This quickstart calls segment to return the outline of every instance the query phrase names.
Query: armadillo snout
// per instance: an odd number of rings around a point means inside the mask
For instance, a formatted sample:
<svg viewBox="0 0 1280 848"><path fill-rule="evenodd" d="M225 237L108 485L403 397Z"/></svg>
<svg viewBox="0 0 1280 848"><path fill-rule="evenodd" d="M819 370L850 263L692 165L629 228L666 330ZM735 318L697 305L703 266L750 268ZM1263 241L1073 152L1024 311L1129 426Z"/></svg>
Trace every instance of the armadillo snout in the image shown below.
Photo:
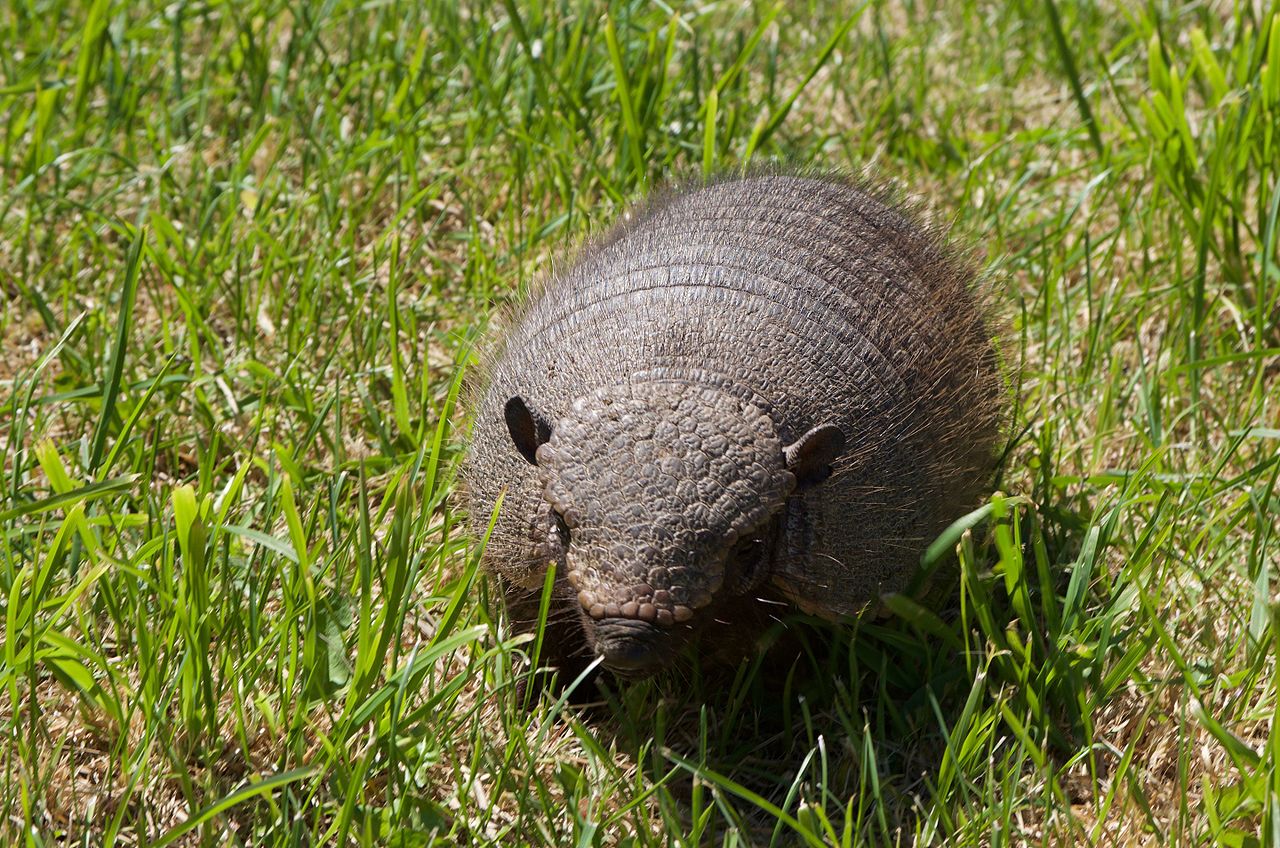
<svg viewBox="0 0 1280 848"><path fill-rule="evenodd" d="M594 623L593 631L595 652L602 658L604 666L613 672L627 676L642 676L656 670L669 656L666 633L653 625L639 620L623 618L607 618Z"/></svg>

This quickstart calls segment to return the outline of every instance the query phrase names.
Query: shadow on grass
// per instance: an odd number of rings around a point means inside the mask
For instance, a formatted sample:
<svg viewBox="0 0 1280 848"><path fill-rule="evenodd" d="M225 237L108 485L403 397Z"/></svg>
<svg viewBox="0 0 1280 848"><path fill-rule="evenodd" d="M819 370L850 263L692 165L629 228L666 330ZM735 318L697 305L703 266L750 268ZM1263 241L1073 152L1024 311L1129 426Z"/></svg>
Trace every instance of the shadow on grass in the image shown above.
<svg viewBox="0 0 1280 848"><path fill-rule="evenodd" d="M900 597L892 614L839 627L797 615L779 622L763 642L773 644L735 667L689 660L651 680L626 683L601 674L589 691L598 699L576 711L602 744L623 750L642 769L667 824L699 842L720 841L728 828L756 840L796 839L809 843L844 839L843 834L894 841L923 833L946 836L971 817L964 808L989 808L999 787L984 785L991 757L1025 756L1031 768L1067 761L1089 738L1088 713L1101 686L1094 655L1082 646L1097 643L1096 635L1080 630L1090 618L1079 614L1093 581L1096 556L1088 550L1087 525L1066 505L1040 512L1001 502L993 512L979 548L970 532L960 538L951 598L928 606Z"/></svg>

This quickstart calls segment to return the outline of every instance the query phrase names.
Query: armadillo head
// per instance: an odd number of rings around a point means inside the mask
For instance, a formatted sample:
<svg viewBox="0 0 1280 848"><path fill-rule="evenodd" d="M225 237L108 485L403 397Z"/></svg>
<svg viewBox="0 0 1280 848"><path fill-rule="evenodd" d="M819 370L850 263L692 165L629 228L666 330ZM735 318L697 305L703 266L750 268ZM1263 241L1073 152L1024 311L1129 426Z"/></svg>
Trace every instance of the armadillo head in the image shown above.
<svg viewBox="0 0 1280 848"><path fill-rule="evenodd" d="M718 389L666 381L651 381L605 387L576 399L557 422L542 421L518 396L507 402L507 423L517 449L538 466L558 558L580 604L589 647L614 671L633 675L655 670L724 601L750 592L767 579L782 508L797 487L818 482L830 473L830 463L843 446L843 436L835 426L818 427L785 448L770 417L760 409Z"/></svg>

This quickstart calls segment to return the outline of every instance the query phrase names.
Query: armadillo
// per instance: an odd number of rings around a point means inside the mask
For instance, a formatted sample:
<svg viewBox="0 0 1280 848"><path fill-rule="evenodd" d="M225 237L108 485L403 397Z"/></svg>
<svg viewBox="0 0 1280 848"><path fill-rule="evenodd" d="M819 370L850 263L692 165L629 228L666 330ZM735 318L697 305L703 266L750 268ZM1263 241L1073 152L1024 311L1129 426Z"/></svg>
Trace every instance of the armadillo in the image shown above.
<svg viewBox="0 0 1280 848"><path fill-rule="evenodd" d="M991 479L1005 396L987 304L972 257L865 180L775 173L722 179L669 193L640 207L540 285L495 335L483 361L463 479L475 535L489 534L481 562L498 578L516 627L533 627L549 566L555 566L545 655L562 667L595 660L622 677L642 676L661 668L712 622L747 646L787 606L828 619L851 619L908 582L930 540L979 501Z"/></svg>

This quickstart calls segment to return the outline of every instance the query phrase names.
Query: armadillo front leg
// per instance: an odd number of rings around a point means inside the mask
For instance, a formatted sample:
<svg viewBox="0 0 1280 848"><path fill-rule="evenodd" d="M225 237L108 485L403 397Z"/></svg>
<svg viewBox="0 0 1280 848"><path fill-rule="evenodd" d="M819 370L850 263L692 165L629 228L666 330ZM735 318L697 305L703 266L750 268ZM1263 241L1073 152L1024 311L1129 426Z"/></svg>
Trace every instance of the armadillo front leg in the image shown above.
<svg viewBox="0 0 1280 848"><path fill-rule="evenodd" d="M518 688L522 701L529 684L542 688L551 685L556 692L570 686L588 667L595 658L587 647L575 592L563 577L558 577L553 584L542 640L536 660L538 667L530 678L523 679ZM515 633L537 637L542 593L520 587L501 580L505 604L511 627ZM595 693L592 674L571 697L575 704L591 700ZM525 651L532 655L536 641L525 645Z"/></svg>

